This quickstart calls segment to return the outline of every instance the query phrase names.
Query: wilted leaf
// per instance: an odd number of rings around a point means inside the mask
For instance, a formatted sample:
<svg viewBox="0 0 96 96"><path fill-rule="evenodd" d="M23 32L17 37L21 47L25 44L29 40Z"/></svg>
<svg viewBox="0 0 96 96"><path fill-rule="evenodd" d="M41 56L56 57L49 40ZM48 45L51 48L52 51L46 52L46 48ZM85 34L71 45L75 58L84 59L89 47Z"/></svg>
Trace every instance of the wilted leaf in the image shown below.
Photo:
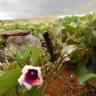
<svg viewBox="0 0 96 96"><path fill-rule="evenodd" d="M70 45L64 44L63 47L62 52L61 50L62 55L69 54L75 50L76 49L75 45Z"/></svg>

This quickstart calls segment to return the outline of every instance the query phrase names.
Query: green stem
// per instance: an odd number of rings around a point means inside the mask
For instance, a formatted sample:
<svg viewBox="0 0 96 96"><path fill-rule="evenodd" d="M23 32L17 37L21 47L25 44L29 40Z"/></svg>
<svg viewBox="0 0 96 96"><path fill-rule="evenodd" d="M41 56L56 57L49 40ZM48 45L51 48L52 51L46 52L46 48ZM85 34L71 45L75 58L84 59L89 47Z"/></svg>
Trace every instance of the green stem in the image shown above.
<svg viewBox="0 0 96 96"><path fill-rule="evenodd" d="M17 96L19 96L18 88L17 84L15 87L16 93Z"/></svg>

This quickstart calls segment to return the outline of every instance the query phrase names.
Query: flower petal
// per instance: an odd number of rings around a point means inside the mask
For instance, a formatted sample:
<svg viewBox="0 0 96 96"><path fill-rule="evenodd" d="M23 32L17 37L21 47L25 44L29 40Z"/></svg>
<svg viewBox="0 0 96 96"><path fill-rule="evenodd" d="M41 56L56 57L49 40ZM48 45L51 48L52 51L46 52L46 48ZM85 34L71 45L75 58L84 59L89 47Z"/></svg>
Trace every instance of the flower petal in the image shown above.
<svg viewBox="0 0 96 96"><path fill-rule="evenodd" d="M22 73L24 73L24 74L28 72L29 69L33 69L33 66L29 65L27 65L23 68Z"/></svg>
<svg viewBox="0 0 96 96"><path fill-rule="evenodd" d="M20 85L23 85L25 74L24 74L19 77L21 78L18 78L18 81Z"/></svg>
<svg viewBox="0 0 96 96"><path fill-rule="evenodd" d="M29 91L31 89L33 85L31 85L25 82L23 82L23 84Z"/></svg>
<svg viewBox="0 0 96 96"><path fill-rule="evenodd" d="M43 81L41 74L41 68L39 67L34 67L30 65L27 65L23 68L22 73L22 74L18 80L19 84L22 85L24 85L29 91L32 87L32 86L36 85L40 85L44 82ZM37 78L35 77L33 76L35 75L30 75L33 73L30 73L31 71L36 72L36 71L38 72L33 74L37 74ZM29 83L30 80L31 83ZM32 71L32 69L33 69L33 70ZM26 78L26 76L27 76L27 77ZM27 78L28 78L28 79L27 80ZM29 80L29 81L28 82L28 80Z"/></svg>
<svg viewBox="0 0 96 96"><path fill-rule="evenodd" d="M38 77L41 78L35 82L34 83L33 85L42 85L43 84L43 80L42 77Z"/></svg>

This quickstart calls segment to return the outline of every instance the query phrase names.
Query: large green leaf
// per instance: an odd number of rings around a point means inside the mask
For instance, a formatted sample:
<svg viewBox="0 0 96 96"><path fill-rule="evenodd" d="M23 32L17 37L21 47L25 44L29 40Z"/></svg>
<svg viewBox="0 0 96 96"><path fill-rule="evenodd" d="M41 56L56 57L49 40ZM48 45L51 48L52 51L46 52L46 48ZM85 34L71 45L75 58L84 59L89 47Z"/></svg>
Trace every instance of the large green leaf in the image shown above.
<svg viewBox="0 0 96 96"><path fill-rule="evenodd" d="M36 65L40 55L40 49L33 46L29 44L30 45L27 45L25 46L26 50L26 54L30 55L27 57L32 58L32 65Z"/></svg>
<svg viewBox="0 0 96 96"><path fill-rule="evenodd" d="M31 57L32 59L32 65L36 65L37 62L39 58L40 54L40 49L36 48L31 45L25 45L27 46L23 46L22 50L17 50L17 54L15 59L17 63L22 64L27 64L28 61Z"/></svg>
<svg viewBox="0 0 96 96"><path fill-rule="evenodd" d="M1 76L0 77L0 94L2 94L6 92L8 90L16 85L17 81L17 80L19 77L21 73L21 72L20 68L15 68L17 69L13 69L5 73Z"/></svg>
<svg viewBox="0 0 96 96"><path fill-rule="evenodd" d="M16 59L15 57L16 62L22 65L23 64L27 64L28 61L30 56L30 50L27 50L23 51L17 50Z"/></svg>
<svg viewBox="0 0 96 96"><path fill-rule="evenodd" d="M1 96L18 96L18 92L17 94L16 89L15 87L12 88L7 91L7 92L2 95L0 95Z"/></svg>
<svg viewBox="0 0 96 96"><path fill-rule="evenodd" d="M87 69L86 70L85 64L78 64L77 70L77 74L78 80L80 83L83 83L88 80L92 78L96 79L96 75L92 73Z"/></svg>

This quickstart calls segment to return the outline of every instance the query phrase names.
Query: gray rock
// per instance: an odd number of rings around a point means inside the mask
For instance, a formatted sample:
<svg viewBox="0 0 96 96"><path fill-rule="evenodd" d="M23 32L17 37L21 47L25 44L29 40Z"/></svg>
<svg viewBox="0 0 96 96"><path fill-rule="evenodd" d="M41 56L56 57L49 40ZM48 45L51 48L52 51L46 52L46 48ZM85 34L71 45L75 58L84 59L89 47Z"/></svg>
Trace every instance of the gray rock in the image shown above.
<svg viewBox="0 0 96 96"><path fill-rule="evenodd" d="M30 34L29 35L23 36L11 36L7 38L6 45L7 47L11 45L10 44L17 46L17 47L28 44L32 44L33 46L37 48L41 48L41 44L40 40L36 37Z"/></svg>

